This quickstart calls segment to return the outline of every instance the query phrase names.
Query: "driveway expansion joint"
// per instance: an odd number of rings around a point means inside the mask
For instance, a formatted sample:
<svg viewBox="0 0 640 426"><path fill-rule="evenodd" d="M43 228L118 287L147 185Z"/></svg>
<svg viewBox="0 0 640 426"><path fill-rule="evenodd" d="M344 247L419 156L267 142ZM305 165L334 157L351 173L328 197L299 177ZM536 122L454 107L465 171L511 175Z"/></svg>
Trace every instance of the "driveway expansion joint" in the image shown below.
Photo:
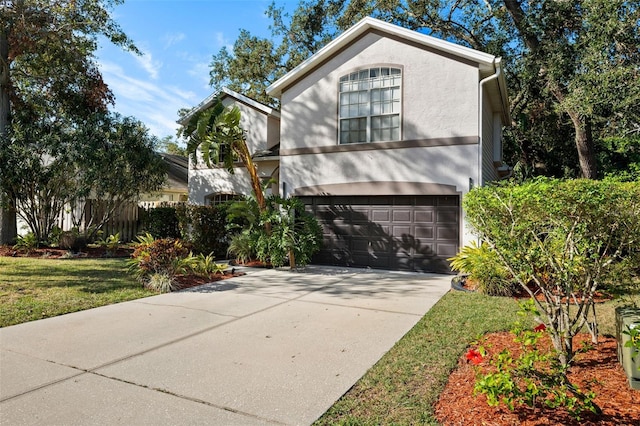
<svg viewBox="0 0 640 426"><path fill-rule="evenodd" d="M160 388L152 387L116 377L110 376L93 371L87 372L96 376L130 385L149 390L165 394L170 396L208 406L258 420L267 422L276 425L287 425L283 423L270 419L222 405L215 404L211 402L196 398L191 397Z"/></svg>

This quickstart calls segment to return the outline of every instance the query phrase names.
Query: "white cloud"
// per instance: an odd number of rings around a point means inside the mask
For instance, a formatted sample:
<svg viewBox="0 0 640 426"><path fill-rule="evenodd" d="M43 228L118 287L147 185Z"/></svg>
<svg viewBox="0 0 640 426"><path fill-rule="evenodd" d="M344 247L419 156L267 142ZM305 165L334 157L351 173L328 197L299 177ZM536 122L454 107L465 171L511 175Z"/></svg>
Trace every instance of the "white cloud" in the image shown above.
<svg viewBox="0 0 640 426"><path fill-rule="evenodd" d="M224 33L220 32L216 32L214 35L215 45L218 49L222 49L224 46L230 52L234 51L233 50L233 44L230 40L225 37Z"/></svg>
<svg viewBox="0 0 640 426"><path fill-rule="evenodd" d="M141 55L137 55L133 54L136 61L149 75L154 80L158 79L159 71L162 66L162 62L158 61L154 61L151 53L143 51Z"/></svg>
<svg viewBox="0 0 640 426"><path fill-rule="evenodd" d="M180 32L181 33L169 33L164 36L162 40L164 41L164 48L166 49L186 39L186 35L185 34Z"/></svg>
<svg viewBox="0 0 640 426"><path fill-rule="evenodd" d="M125 71L120 65L106 61L101 61L99 65L106 82L116 96L116 110L125 116L134 116L145 124L150 129L152 134L161 137L168 135L175 135L178 124L174 121L178 119L177 111L182 108L190 108L201 100L198 94L172 86L164 87L152 81L148 81L130 76Z"/></svg>
<svg viewBox="0 0 640 426"><path fill-rule="evenodd" d="M193 64L193 66L186 72L191 76L201 81L203 89L207 90L211 90L210 81L210 70L209 66L210 66L209 62L198 62Z"/></svg>

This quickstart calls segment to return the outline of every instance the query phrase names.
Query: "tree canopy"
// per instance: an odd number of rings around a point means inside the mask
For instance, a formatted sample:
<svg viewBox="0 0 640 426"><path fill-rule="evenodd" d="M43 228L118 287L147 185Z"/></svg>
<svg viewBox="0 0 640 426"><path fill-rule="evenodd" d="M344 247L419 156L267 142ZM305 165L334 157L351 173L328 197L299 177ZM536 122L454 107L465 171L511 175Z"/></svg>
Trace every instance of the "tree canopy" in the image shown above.
<svg viewBox="0 0 640 426"><path fill-rule="evenodd" d="M43 131L49 135L54 130L67 126L70 121L79 120L97 113L105 113L113 98L101 75L95 62L94 53L97 47L97 36L102 35L115 44L137 53L136 47L112 18L109 10L123 0L0 0L0 150L9 152L9 145L17 142L15 135ZM3 185L0 191L0 243L10 242L16 235L14 199L18 195L11 192L13 187ZM19 123L35 123L34 129L16 128L13 138L9 136L12 125Z"/></svg>
<svg viewBox="0 0 640 426"><path fill-rule="evenodd" d="M151 137L143 124L133 119L109 113L96 113L82 120L67 121L60 118L54 121L49 120L46 116L41 119L24 121L20 119L20 115L15 116L10 130L0 152L0 183L5 191L10 194L13 205L39 241L45 241L57 223L60 214L67 209L71 213L74 226L91 238L125 203L137 200L141 193L157 191L164 182L166 170L164 161L154 150L156 139ZM89 200L97 207L90 217L85 217Z"/></svg>
<svg viewBox="0 0 640 426"><path fill-rule="evenodd" d="M85 227L95 230L125 202L133 200L142 192L158 189L164 178L163 162L153 151L155 141L140 122L108 113L108 106L114 99L98 69L94 55L99 34L128 50L139 52L111 17L110 9L123 1L84 0L80 1L20 0L2 1L0 6L0 155L3 167L0 172L1 196L5 200L1 218L0 243L9 242L15 235L15 220L16 208L39 239L46 238L62 208L84 211L81 205L90 197L102 203L102 214ZM77 217L78 226L84 218Z"/></svg>
<svg viewBox="0 0 640 426"><path fill-rule="evenodd" d="M272 39L260 39L243 30L230 53L225 48L212 58L211 81L215 88L225 85L276 106L277 101L267 97L264 89L277 78L298 64L363 17L370 16L502 57L505 61L510 92L513 124L507 133L507 154L512 164L518 163L528 174L542 174L560 177L582 176L593 178L640 166L637 159L640 148L640 47L640 4L629 0L591 0L569 1L530 0L301 0L294 11L288 14L274 2L266 13L272 20Z"/></svg>

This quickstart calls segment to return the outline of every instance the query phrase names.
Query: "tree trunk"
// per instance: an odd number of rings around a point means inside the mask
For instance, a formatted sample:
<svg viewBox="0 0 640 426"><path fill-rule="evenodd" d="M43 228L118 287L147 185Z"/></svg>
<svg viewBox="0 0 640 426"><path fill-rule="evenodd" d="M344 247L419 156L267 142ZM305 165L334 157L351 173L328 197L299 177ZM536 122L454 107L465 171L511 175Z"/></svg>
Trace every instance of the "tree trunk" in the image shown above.
<svg viewBox="0 0 640 426"><path fill-rule="evenodd" d="M589 120L581 118L578 112L564 105L565 101L565 95L555 82L548 82L551 92L558 102L562 109L570 118L574 127L575 133L575 142L579 160L580 169L584 178L589 179L597 179L597 167L593 137Z"/></svg>
<svg viewBox="0 0 640 426"><path fill-rule="evenodd" d="M583 177L587 179L597 179L597 167L595 155L595 150L591 128L588 122L587 123L583 123L575 112L568 112L575 129L575 141L579 159L579 162Z"/></svg>
<svg viewBox="0 0 640 426"><path fill-rule="evenodd" d="M0 146L5 143L4 139L8 132L10 108L9 95L9 71L10 73L8 52L9 52L6 28L0 27ZM3 188L0 187L0 244L8 244L13 242L17 236L17 227L16 212L10 199Z"/></svg>
<svg viewBox="0 0 640 426"><path fill-rule="evenodd" d="M595 149L589 123L580 119L580 115L575 111L562 107L570 117L574 126L575 132L575 141L579 159L579 164L584 178L593 179L597 179L597 166L595 158ZM540 41L533 31L522 8L521 0L504 0L504 4L514 23L521 35L527 48L531 50L532 54L536 53L540 47ZM555 98L562 105L566 96L555 81L549 81L549 86ZM547 74L546 67L543 61L539 75L543 76Z"/></svg>

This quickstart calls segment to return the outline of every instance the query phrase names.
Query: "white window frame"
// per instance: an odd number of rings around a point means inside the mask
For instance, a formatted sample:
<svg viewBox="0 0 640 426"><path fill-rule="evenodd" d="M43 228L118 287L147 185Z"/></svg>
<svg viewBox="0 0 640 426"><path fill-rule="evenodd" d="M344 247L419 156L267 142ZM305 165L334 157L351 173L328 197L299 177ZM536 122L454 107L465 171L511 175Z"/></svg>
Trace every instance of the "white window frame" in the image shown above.
<svg viewBox="0 0 640 426"><path fill-rule="evenodd" d="M214 206L225 203L225 202L240 199L241 197L240 195L232 193L213 193L206 196L205 199L207 205Z"/></svg>
<svg viewBox="0 0 640 426"><path fill-rule="evenodd" d="M378 66L359 69L344 75L339 79L338 98L338 144L343 145L358 143L369 143L393 141L398 141L402 139L402 68L395 66ZM358 133L357 141L348 141L349 130L344 130L343 126L348 123L355 123L357 119L359 123L356 128L350 130ZM377 136L373 127L375 121L387 121L388 125L380 128ZM382 93L391 94L385 98ZM362 129L364 123L366 128ZM375 98L376 93L380 94Z"/></svg>

